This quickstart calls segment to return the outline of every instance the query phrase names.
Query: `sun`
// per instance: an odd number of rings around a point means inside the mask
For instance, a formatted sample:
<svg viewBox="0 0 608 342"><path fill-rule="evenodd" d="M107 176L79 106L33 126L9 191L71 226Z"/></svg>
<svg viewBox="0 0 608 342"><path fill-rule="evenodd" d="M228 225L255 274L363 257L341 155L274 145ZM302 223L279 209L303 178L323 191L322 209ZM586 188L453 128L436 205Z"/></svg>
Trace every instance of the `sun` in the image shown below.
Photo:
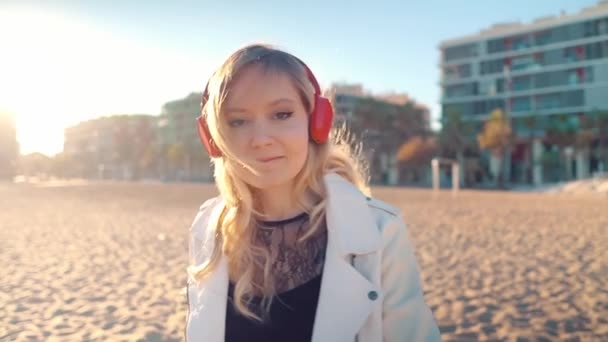
<svg viewBox="0 0 608 342"><path fill-rule="evenodd" d="M73 49L69 46L70 30L72 29L60 15L56 14L36 12L31 9L9 9L0 13L0 44L3 58L0 64L0 95L0 106L4 111L12 113L16 116L17 136L22 154L37 151L47 154L53 154L62 150L63 128L66 122L66 104L70 103L70 97L79 95L67 86L71 75L68 67L69 59L65 57Z"/></svg>
<svg viewBox="0 0 608 342"><path fill-rule="evenodd" d="M50 155L63 151L63 133L65 128L85 120L107 115L141 113L156 115L164 103L185 96L200 87L202 75L210 75L210 63L206 63L205 58L167 49L160 44L146 45L134 38L128 39L117 29L113 31L97 22L59 12L29 8L3 7L0 20L0 107L16 115L18 139L21 147L21 153L40 152Z"/></svg>

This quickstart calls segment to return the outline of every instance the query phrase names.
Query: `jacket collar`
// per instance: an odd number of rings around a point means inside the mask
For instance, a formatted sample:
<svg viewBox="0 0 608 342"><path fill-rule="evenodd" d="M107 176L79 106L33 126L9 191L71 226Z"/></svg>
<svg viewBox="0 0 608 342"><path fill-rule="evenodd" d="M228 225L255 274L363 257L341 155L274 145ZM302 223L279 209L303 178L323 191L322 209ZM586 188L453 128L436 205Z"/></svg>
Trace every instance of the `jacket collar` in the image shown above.
<svg viewBox="0 0 608 342"><path fill-rule="evenodd" d="M337 242L343 255L356 254L366 254L379 249L382 243L381 237L367 204L367 197L349 182L341 176L335 173L328 173L324 178L327 191L326 217L328 230L335 233Z"/></svg>
<svg viewBox="0 0 608 342"><path fill-rule="evenodd" d="M323 176L327 192L326 215L328 232L333 235L342 255L359 254L367 254L380 248L382 243L381 236L367 205L368 198L351 183L336 173L332 172ZM215 231L215 225L224 206L224 202L219 195L212 205L212 209L207 222L196 227L194 233L197 237L205 242L206 250L211 251L213 247ZM214 223L209 225L206 223Z"/></svg>

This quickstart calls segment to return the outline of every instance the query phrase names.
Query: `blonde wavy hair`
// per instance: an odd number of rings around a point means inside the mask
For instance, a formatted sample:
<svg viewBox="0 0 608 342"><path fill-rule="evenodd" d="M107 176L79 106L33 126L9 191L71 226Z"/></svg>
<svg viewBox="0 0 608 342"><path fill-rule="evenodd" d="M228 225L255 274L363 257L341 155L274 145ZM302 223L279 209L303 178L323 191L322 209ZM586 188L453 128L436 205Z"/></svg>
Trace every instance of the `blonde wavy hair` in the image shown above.
<svg viewBox="0 0 608 342"><path fill-rule="evenodd" d="M231 83L243 68L255 64L267 71L284 73L292 80L309 115L313 110L314 89L302 64L292 55L269 45L256 44L246 46L234 52L212 76L208 85L208 99L201 113L206 119L212 138L223 154L220 158L213 158L215 182L224 201L225 206L217 222L214 248L209 259L202 265L189 267L188 272L193 280L200 281L211 273L218 264L223 253L228 257L230 279L235 280L234 301L235 309L246 317L261 322L267 317L275 293L273 278L271 272L273 261L268 250L263 247L255 238L254 215L263 216L254 208L252 187L236 176L235 169L238 165L227 146L222 121L223 105L229 93ZM305 241L323 227L325 216L326 194L323 177L327 172L335 172L354 184L363 193L370 195L367 164L362 156L361 144L356 144L346 125L332 128L329 141L321 145L309 141L309 152L304 166L295 177L294 184L293 198L301 210L308 213L310 220L309 230L300 240ZM250 304L255 295L262 298L259 312L252 311ZM263 281L257 284L253 275L263 271ZM313 203L304 199L313 197Z"/></svg>

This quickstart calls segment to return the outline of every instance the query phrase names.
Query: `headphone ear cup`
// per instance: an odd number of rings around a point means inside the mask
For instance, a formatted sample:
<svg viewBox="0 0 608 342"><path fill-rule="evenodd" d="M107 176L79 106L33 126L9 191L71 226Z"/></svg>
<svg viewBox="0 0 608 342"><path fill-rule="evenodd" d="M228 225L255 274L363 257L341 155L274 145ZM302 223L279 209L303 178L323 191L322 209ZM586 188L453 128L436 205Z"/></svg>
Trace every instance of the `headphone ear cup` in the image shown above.
<svg viewBox="0 0 608 342"><path fill-rule="evenodd" d="M333 124L333 109L329 100L325 97L317 96L315 99L315 108L313 113L312 113L310 125L310 133L312 140L319 144L323 144L327 142L331 128Z"/></svg>
<svg viewBox="0 0 608 342"><path fill-rule="evenodd" d="M197 118L197 123L198 131L201 142L206 149L209 155L214 158L222 157L222 153L214 142L212 138L207 124L205 119L202 115Z"/></svg>

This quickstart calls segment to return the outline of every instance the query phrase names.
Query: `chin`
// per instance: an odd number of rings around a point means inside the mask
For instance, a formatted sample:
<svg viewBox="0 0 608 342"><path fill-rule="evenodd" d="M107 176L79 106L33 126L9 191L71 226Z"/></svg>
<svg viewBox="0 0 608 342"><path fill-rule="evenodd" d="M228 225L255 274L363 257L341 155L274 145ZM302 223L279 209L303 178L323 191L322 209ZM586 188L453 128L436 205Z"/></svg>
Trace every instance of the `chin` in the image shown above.
<svg viewBox="0 0 608 342"><path fill-rule="evenodd" d="M253 187L260 190L268 189L281 186L290 182L295 178L295 174L293 177L282 175L266 174L268 175L255 176L247 177L250 178L245 180Z"/></svg>
<svg viewBox="0 0 608 342"><path fill-rule="evenodd" d="M250 186L258 190L262 190L280 187L292 183L304 165L304 159L302 163L285 165L287 167L278 166L263 170L258 169L256 172L243 168L237 169L237 176Z"/></svg>

